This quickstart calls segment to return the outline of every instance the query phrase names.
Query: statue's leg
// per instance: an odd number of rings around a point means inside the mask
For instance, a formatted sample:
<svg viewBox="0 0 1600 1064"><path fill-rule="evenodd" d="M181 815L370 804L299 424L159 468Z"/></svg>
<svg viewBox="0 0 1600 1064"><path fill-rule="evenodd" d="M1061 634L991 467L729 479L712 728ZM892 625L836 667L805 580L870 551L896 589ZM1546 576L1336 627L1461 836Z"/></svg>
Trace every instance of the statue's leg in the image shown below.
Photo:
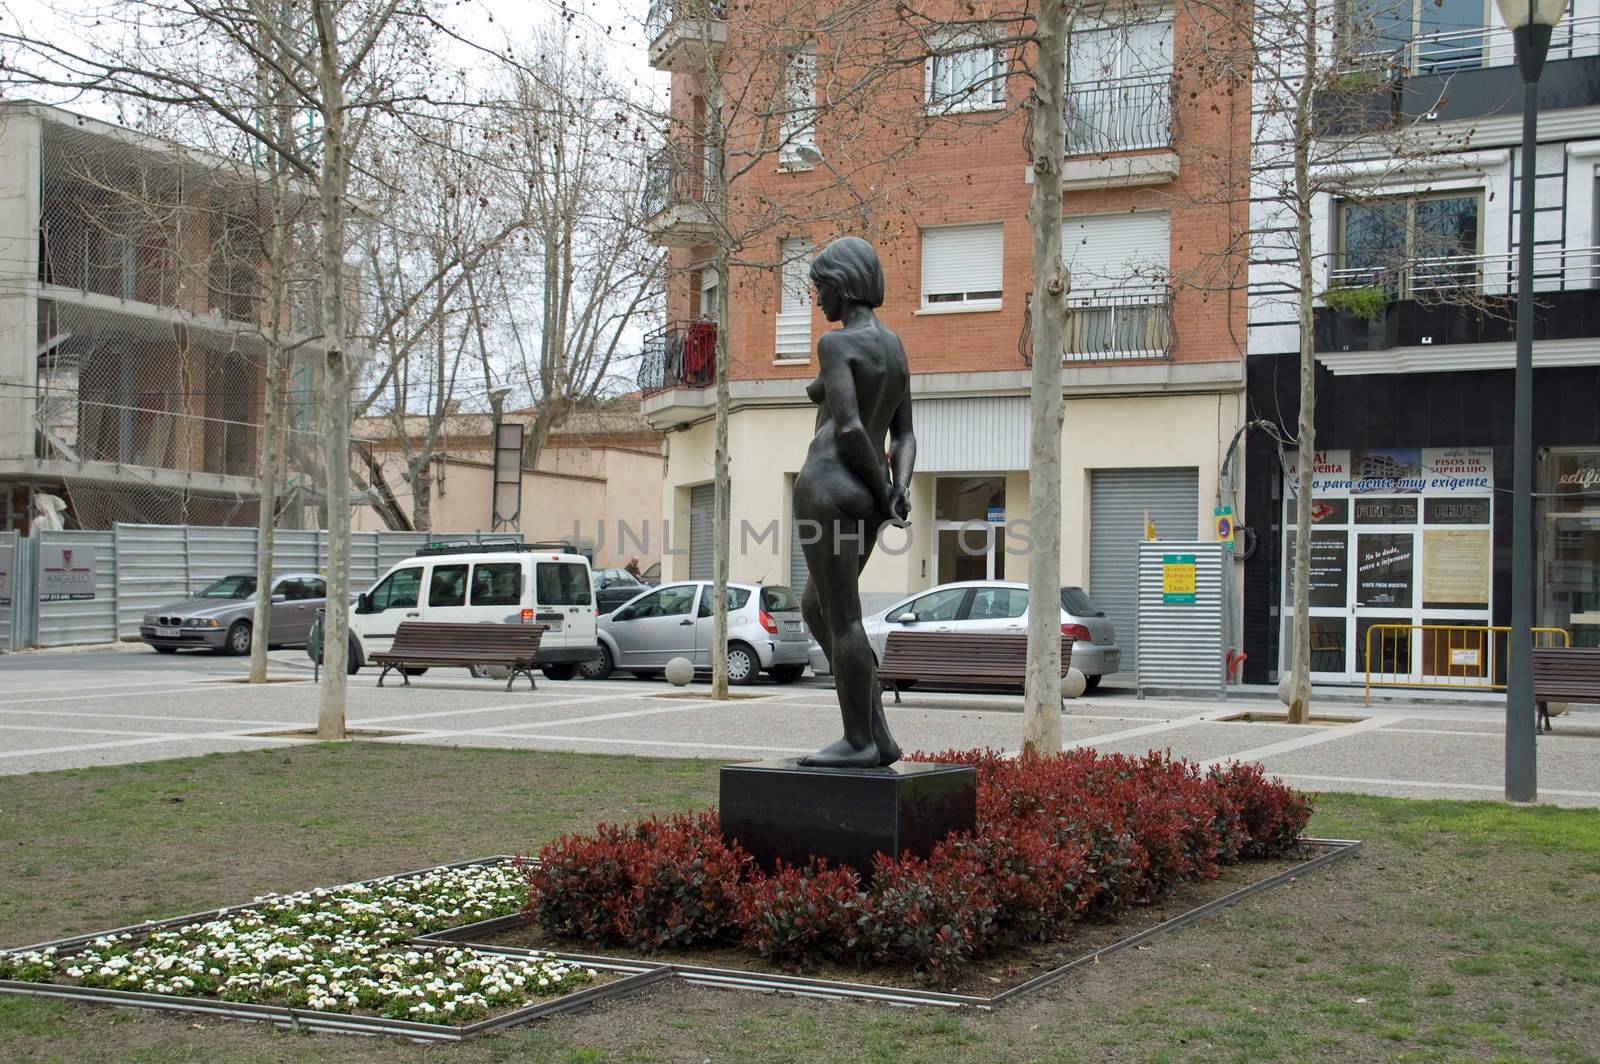
<svg viewBox="0 0 1600 1064"><path fill-rule="evenodd" d="M882 683L878 680L874 661L870 686L871 694L871 732L879 754L879 765L885 767L898 761L903 753L889 730L883 705L883 694ZM876 542L876 530L864 542L859 560L857 585L859 588L859 574L866 566Z"/></svg>
<svg viewBox="0 0 1600 1064"><path fill-rule="evenodd" d="M828 627L826 617L822 609L815 580L810 579L801 595L801 608L803 617L812 637L817 641L832 670L832 634Z"/></svg>
<svg viewBox="0 0 1600 1064"><path fill-rule="evenodd" d="M824 534L818 543L805 546L811 581L807 595L813 592L825 634L831 639L830 663L833 669L844 730L842 739L801 760L801 764L830 767L878 767L882 758L872 730L873 690L877 678L871 650L862 626L858 587L859 549L835 550L835 537L843 544L863 534L856 520L836 514L822 524Z"/></svg>

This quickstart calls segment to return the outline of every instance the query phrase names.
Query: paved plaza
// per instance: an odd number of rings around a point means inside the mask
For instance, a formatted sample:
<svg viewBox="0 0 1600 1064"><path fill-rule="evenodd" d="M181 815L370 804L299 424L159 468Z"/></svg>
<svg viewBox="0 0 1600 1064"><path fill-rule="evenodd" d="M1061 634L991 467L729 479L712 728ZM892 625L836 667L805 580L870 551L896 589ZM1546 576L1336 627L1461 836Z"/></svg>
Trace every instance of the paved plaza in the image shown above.
<svg viewBox="0 0 1600 1064"><path fill-rule="evenodd" d="M714 703L701 682L683 690L626 677L600 682L539 680L539 689L505 692L503 682L472 678L462 670L435 670L404 687L393 677L379 690L375 669L350 678L349 726L394 734L370 741L575 751L608 754L747 760L806 754L837 737L838 711L826 680L739 688L737 700ZM312 740L271 734L314 726L318 696L302 651L273 652L274 684L244 685L245 660L204 655L158 656L145 648L0 655L0 773L13 774L294 745ZM1369 708L1348 700L1319 702L1317 712L1361 719L1338 725L1305 727L1225 719L1244 712L1282 709L1267 699L1235 697L1226 703L1182 698L1141 698L1113 689L1066 704L1063 743L1130 754L1160 748L1198 761L1253 760L1298 787L1406 797L1490 799L1503 795L1503 705L1498 701L1382 701ZM907 750L989 747L1014 751L1021 740L1019 695L924 691L920 687L887 709L896 735ZM1555 720L1556 731L1539 738L1539 797L1547 803L1600 807L1600 709L1582 707Z"/></svg>

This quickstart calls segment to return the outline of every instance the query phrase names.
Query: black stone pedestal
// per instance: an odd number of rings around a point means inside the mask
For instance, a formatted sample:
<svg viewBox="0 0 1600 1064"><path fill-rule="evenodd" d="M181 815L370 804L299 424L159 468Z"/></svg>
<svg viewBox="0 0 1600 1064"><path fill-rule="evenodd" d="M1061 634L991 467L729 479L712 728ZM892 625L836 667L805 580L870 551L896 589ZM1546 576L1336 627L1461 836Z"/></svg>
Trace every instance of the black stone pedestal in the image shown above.
<svg viewBox="0 0 1600 1064"><path fill-rule="evenodd" d="M883 769L843 769L800 766L794 758L723 766L720 777L720 819L724 838L738 841L769 872L778 860L801 867L814 855L870 875L872 859L879 852L896 858L906 851L925 858L936 844L952 832L974 829L976 801L976 771L971 766L901 762Z"/></svg>

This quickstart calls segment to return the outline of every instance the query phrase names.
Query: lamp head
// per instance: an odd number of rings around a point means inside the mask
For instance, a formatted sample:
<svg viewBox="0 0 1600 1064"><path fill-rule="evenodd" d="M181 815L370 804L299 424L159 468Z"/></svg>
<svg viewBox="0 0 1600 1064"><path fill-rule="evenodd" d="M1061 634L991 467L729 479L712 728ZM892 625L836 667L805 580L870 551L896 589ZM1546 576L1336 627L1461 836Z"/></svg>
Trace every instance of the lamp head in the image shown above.
<svg viewBox="0 0 1600 1064"><path fill-rule="evenodd" d="M1507 27L1513 30L1532 25L1552 28L1559 22L1567 5L1567 0L1495 0Z"/></svg>

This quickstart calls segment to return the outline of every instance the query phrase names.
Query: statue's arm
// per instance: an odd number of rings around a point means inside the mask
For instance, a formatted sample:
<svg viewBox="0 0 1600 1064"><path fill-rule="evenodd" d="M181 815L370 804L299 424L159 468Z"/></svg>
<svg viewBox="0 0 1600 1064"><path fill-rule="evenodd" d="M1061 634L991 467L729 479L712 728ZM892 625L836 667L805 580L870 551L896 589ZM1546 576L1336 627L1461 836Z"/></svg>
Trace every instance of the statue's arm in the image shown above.
<svg viewBox="0 0 1600 1064"><path fill-rule="evenodd" d="M916 454L916 443L912 423L912 406L910 392L907 388L895 410L890 427L889 461L891 481L889 510L894 521L905 522L909 514L909 495Z"/></svg>
<svg viewBox="0 0 1600 1064"><path fill-rule="evenodd" d="M818 346L820 374L824 382L828 410L844 462L871 491L879 511L888 511L890 504L890 484L880 442L873 441L862 421L853 372L841 344L835 338L837 333L825 334Z"/></svg>

